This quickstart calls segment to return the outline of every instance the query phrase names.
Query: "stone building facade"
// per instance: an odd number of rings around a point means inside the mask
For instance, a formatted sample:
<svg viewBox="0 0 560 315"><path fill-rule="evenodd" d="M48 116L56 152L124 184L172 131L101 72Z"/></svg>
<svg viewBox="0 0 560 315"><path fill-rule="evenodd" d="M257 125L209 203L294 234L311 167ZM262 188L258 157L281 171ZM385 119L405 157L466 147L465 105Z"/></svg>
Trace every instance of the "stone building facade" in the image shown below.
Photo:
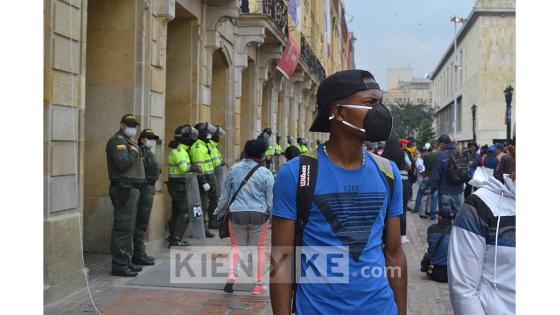
<svg viewBox="0 0 560 315"><path fill-rule="evenodd" d="M118 128L120 117L126 113L133 113L140 119L142 129L151 127L162 139L156 149L157 158L163 162L163 173L158 184L147 235L148 246L159 246L166 234L166 223L170 215L170 201L163 181L167 178L167 144L173 137L174 129L181 124L208 121L225 129L226 134L220 144L222 155L230 165L238 159L243 143L268 127L282 136L281 144L285 147L287 136L305 136L313 142L317 139L326 140L324 134L314 134L307 131L314 116L317 86L326 75L347 68L351 63L352 47L341 0L302 1L301 57L294 75L288 79L275 69L287 41L287 0L262 1L254 0L44 0L44 164L45 199L44 204L44 287L45 303L52 302L84 286L82 267L82 252L108 252L113 218L113 209L108 194L109 183L106 163L105 142ZM330 25L332 31L325 33L323 25Z"/></svg>
<svg viewBox="0 0 560 315"><path fill-rule="evenodd" d="M477 0L474 8L457 34L457 66L454 66L455 56L453 40L430 77L432 81L432 103L437 110L436 119L437 134L448 134L460 143L464 144L473 139L473 128L478 144L490 144L497 140L506 139L506 126L505 121L506 107L504 95L505 88L511 84L515 89L515 0ZM455 82L457 82L457 102L458 106L457 133L453 135L454 107L453 103ZM516 117L515 113L516 103L514 95L512 105L512 126L514 126ZM476 104L476 115L473 121L472 108Z"/></svg>
<svg viewBox="0 0 560 315"><path fill-rule="evenodd" d="M432 106L431 92L431 81L428 79L413 79L409 81L399 81L397 87L390 89L383 94L384 102L387 104L406 104L419 105L423 104Z"/></svg>

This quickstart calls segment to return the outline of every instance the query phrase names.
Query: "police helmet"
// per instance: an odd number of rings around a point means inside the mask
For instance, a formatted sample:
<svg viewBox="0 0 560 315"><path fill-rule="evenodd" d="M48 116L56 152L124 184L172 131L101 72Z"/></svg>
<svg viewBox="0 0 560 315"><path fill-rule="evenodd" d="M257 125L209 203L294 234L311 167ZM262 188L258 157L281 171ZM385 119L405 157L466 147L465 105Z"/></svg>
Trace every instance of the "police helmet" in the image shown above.
<svg viewBox="0 0 560 315"><path fill-rule="evenodd" d="M177 140L182 141L191 140L195 140L198 138L199 132L198 130L187 124L185 125L179 126L175 131L174 138Z"/></svg>

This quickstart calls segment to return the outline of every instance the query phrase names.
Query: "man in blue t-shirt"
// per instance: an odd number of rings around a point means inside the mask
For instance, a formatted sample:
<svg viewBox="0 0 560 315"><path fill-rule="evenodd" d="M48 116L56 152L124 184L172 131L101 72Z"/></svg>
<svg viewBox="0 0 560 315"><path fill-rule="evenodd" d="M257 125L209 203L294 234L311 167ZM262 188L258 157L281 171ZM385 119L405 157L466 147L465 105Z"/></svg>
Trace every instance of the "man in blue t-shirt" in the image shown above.
<svg viewBox="0 0 560 315"><path fill-rule="evenodd" d="M307 223L303 227L303 253L310 246L318 255L314 256L305 254L301 256L301 274L297 285L295 300L295 313L300 314L406 314L406 299L407 277L406 258L401 247L399 217L402 213L402 183L397 166L391 162L393 181L393 191L391 196L389 181L373 158L363 147L363 141L376 142L386 140L390 134L392 123L391 114L381 102L382 98L378 84L369 72L360 70L349 70L335 73L323 81L319 87L317 95L319 111L309 131L330 132L330 139L317 148L318 167L316 183ZM278 173L273 192L271 298L274 314L290 314L292 304L292 287L294 266L293 251L289 250L294 246L297 212L297 198L300 156L286 163ZM329 265L329 258L337 254L331 248L340 248L347 254ZM315 257L318 262L324 255L328 264L312 267ZM321 281L312 281L307 275L319 273Z"/></svg>

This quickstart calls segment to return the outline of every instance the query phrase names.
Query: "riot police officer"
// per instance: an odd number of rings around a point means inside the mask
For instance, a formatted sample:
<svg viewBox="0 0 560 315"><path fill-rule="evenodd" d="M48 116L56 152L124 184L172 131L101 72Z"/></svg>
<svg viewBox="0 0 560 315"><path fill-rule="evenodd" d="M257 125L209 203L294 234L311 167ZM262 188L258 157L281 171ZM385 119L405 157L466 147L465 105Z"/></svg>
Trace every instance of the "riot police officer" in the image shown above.
<svg viewBox="0 0 560 315"><path fill-rule="evenodd" d="M223 161L221 154L218 148L218 144L221 136L225 134L225 132L221 127L217 126L215 131L212 135L211 139L208 141L207 145L210 151L210 154L214 168L217 168L225 164Z"/></svg>
<svg viewBox="0 0 560 315"><path fill-rule="evenodd" d="M175 131L174 139L170 144L171 150L168 156L168 190L172 200L172 214L168 224L170 236L169 237L169 247L174 246L190 246L189 242L182 240L183 236L190 220L189 218L186 182L185 174L189 172L198 171L200 168L191 166L190 158L188 152L190 145L191 147L198 137L198 131L189 125L184 125L179 127Z"/></svg>
<svg viewBox="0 0 560 315"><path fill-rule="evenodd" d="M145 250L144 237L148 226L155 193L155 183L159 178L161 171L160 165L156 158L154 151L159 137L150 129L144 129L140 134L138 141L138 145L144 158L143 161L145 172L146 184L141 187L139 200L133 237L133 248L132 263L136 265L154 265L154 258L146 254Z"/></svg>
<svg viewBox="0 0 560 315"><path fill-rule="evenodd" d="M210 140L215 132L217 132L217 128L207 122L203 123L198 123L195 127L199 133L197 141L192 145L189 151L192 164L200 167L203 173L198 175L198 181L202 207L208 217L209 222L215 221L213 213L217 205L218 199L216 189L216 179L214 175L214 166L208 145L207 144ZM205 230L206 237L214 237L214 234L209 231L207 226Z"/></svg>
<svg viewBox="0 0 560 315"><path fill-rule="evenodd" d="M297 146L301 153L302 154L307 153L309 150L307 146L307 140L304 138L306 137L298 137L297 140Z"/></svg>
<svg viewBox="0 0 560 315"><path fill-rule="evenodd" d="M114 208L114 220L111 237L112 276L134 277L142 268L131 263L134 229L136 221L137 209L141 189L145 184L145 171L142 152L134 141L139 123L136 117L130 113L122 117L119 130L109 139L106 145L106 150L109 178L111 182L109 190L109 195Z"/></svg>
<svg viewBox="0 0 560 315"><path fill-rule="evenodd" d="M277 133L276 136L276 144L274 150L274 165L275 171L278 171L280 168L280 157L283 153L283 151L282 147L280 143L281 139L281 137L279 133Z"/></svg>

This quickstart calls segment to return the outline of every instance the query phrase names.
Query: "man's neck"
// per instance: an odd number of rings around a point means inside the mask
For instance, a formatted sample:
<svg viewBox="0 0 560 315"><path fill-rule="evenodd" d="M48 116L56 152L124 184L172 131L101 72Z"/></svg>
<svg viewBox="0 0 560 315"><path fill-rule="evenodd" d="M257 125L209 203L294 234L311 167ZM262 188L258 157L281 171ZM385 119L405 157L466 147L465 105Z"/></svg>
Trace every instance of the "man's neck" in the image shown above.
<svg viewBox="0 0 560 315"><path fill-rule="evenodd" d="M332 132L330 138L325 144L329 159L336 165L346 169L354 169L361 166L363 157L363 141L355 138L345 138L337 137Z"/></svg>

